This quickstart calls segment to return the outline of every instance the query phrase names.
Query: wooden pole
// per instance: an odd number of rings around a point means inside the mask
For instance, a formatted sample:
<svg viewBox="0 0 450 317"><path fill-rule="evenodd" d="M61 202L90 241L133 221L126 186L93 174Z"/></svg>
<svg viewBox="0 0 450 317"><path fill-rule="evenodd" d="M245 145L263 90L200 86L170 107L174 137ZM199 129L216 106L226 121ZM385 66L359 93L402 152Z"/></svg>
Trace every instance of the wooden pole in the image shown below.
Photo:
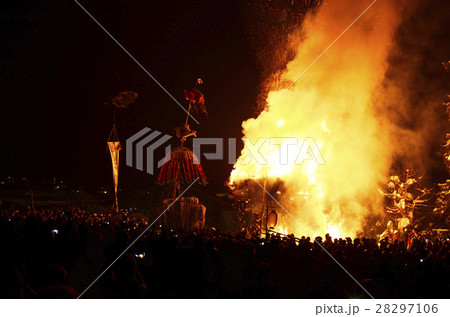
<svg viewBox="0 0 450 317"><path fill-rule="evenodd" d="M119 192L115 191L115 198L116 212L117 213L119 212L118 199L118 193Z"/></svg>
<svg viewBox="0 0 450 317"><path fill-rule="evenodd" d="M266 208L265 221L265 237L267 240L268 236L268 212L269 206L270 205L266 204Z"/></svg>
<svg viewBox="0 0 450 317"><path fill-rule="evenodd" d="M265 205L266 187L266 185L267 181L265 177L264 179L264 183L263 187L262 200L261 214L260 229L260 236L264 235L263 234L264 215L265 207L264 209ZM267 232L266 235L267 237Z"/></svg>
<svg viewBox="0 0 450 317"><path fill-rule="evenodd" d="M186 125L188 124L189 116L191 108L191 100L189 103L188 110L186 118L185 125Z"/></svg>

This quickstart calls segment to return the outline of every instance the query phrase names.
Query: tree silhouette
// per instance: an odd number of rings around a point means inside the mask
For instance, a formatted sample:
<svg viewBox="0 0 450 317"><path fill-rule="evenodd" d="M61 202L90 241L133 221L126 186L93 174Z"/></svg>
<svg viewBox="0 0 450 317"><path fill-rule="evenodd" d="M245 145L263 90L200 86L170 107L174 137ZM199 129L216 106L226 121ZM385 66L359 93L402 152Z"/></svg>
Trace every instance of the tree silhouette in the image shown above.
<svg viewBox="0 0 450 317"><path fill-rule="evenodd" d="M433 211L435 215L439 216L441 218L444 225L449 226L450 224L450 179L447 179L445 183L438 184L439 190L436 199L436 205ZM450 133L446 133L446 142L442 147L444 152L441 155L443 159L448 172L450 175ZM450 101L447 101L442 104L446 108L447 118L450 122ZM442 63L444 70L448 72L450 71L450 61ZM450 95L448 95L448 100L450 100Z"/></svg>
<svg viewBox="0 0 450 317"><path fill-rule="evenodd" d="M408 168L403 175L399 176L395 175L390 177L384 191L380 191L387 199L386 210L392 220L396 223L403 218L407 218L412 226L416 228L421 221L425 217L422 212L423 207L428 206L428 202L431 198L431 189L425 188L421 183L422 177L416 177Z"/></svg>

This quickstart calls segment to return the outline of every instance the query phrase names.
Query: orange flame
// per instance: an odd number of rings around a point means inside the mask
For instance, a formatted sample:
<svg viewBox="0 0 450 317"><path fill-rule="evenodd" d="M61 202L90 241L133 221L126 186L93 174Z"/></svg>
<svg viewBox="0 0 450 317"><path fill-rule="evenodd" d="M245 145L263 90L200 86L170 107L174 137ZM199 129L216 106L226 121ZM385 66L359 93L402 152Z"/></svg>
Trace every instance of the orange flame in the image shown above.
<svg viewBox="0 0 450 317"><path fill-rule="evenodd" d="M287 66L280 80L288 84L270 92L267 98L268 107L256 118L249 119L242 124L245 146L230 175L229 183L232 188L244 187L247 179L274 181L281 178L288 190L279 201L305 230L289 217L283 216L283 231L303 235L324 234L328 232L334 237L354 236L361 228L364 217L373 209L382 207L377 190L378 184L383 181L390 163L390 149L386 146L387 136L380 123L371 98L384 77L387 66L386 60L397 23L397 9L392 1L378 1L314 63L313 62L354 20L372 1L341 1L325 2L314 15L310 13L297 35L302 41L296 43L297 55ZM298 164L298 148L307 137L313 139L325 162L321 165L315 159L310 146L306 159ZM274 144L269 141L260 143L259 152L266 159L267 165L248 158L252 156L250 148L265 138L271 140L275 138L296 138L298 145L284 141ZM279 164L282 146L288 147L287 164ZM299 78L305 69L309 69ZM287 86L294 82L286 91Z"/></svg>

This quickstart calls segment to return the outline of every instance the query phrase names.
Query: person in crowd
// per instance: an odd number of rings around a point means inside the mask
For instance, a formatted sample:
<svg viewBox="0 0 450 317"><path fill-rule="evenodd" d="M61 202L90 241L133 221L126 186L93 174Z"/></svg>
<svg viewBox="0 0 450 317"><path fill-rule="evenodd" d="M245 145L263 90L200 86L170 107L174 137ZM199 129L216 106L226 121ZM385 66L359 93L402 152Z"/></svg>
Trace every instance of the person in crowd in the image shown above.
<svg viewBox="0 0 450 317"><path fill-rule="evenodd" d="M311 238L277 234L265 239L238 234L222 233L215 229L206 229L188 234L160 228L150 228L122 257L117 258L148 225L147 221L127 212L115 213L94 213L77 209L69 210L26 210L4 211L0 213L0 245L5 255L0 264L0 298L76 298L83 293L83 298L344 298L367 297L366 293L336 264L335 259L376 298L447 298L450 290L450 238L447 232L428 231L415 233L408 238L393 240L387 236L383 239L355 238L337 239L330 236ZM85 289L113 262L112 267L84 293Z"/></svg>

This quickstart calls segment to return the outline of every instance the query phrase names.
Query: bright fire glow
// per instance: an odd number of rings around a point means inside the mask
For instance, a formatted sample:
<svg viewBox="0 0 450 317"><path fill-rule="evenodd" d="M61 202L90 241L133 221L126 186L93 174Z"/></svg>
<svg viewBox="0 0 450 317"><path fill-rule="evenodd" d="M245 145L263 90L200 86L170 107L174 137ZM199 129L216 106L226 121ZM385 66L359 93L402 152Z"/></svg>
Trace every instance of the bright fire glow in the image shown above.
<svg viewBox="0 0 450 317"><path fill-rule="evenodd" d="M289 234L287 230L286 228L285 230L285 228L281 226L277 226L274 230L275 231L282 234L287 235Z"/></svg>
<svg viewBox="0 0 450 317"><path fill-rule="evenodd" d="M249 185L245 180L253 179L261 183L266 179L268 191L277 179L281 179L286 187L283 193L273 195L305 229L307 234L288 216L283 216L283 231L294 233L299 236L330 233L333 238L353 236L360 230L365 216L371 211L381 207L380 197L377 193L377 187L383 180L390 165L390 150L386 132L381 126L381 118L373 101L388 65L386 61L394 32L398 24L397 15L399 11L391 1L378 1L299 78L298 78L313 62L354 20L372 1L349 1L338 0L324 3L315 14L306 18L295 46L297 55L287 66L280 81L289 84L269 92L267 100L268 107L256 118L249 119L242 123L245 147L237 161L230 176L230 187L241 189ZM279 138L283 137L297 138L299 144L306 138L313 138L326 164L318 164L314 159L314 155L300 164L295 164L299 145L285 144L289 150L287 164L279 164L281 145L265 142L258 150L267 160L267 164L262 165L248 158L249 152L247 146L250 141L253 145L262 138ZM287 85L296 81L286 92Z"/></svg>
<svg viewBox="0 0 450 317"><path fill-rule="evenodd" d="M327 233L329 233L332 238L344 238L346 237L342 236L339 230L340 225L329 225L327 229Z"/></svg>
<svg viewBox="0 0 450 317"><path fill-rule="evenodd" d="M281 119L277 121L277 126L279 126L280 127L285 125L285 120L281 120Z"/></svg>

